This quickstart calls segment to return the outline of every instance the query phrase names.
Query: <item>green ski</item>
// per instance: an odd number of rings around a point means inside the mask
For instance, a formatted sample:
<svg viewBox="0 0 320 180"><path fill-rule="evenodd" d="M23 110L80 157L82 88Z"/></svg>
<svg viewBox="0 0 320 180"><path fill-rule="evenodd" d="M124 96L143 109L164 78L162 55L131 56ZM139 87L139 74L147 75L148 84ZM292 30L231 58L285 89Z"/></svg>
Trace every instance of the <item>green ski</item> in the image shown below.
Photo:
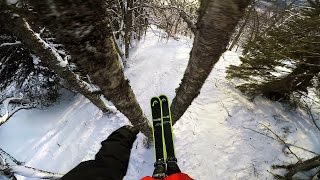
<svg viewBox="0 0 320 180"><path fill-rule="evenodd" d="M154 165L155 168L153 173L153 177L156 178L163 179L165 176L166 168L164 152L163 132L162 125L162 119L161 100L157 97L153 97L150 102L151 103L152 123L153 135L155 146L155 153L156 161Z"/></svg>
<svg viewBox="0 0 320 180"><path fill-rule="evenodd" d="M164 155L166 162L166 174L169 175L179 172L181 172L177 164L177 159L175 155L174 143L173 140L172 123L170 107L168 99L165 95L160 95L159 97L161 101L162 113L162 119L163 133L165 152L165 157Z"/></svg>
<svg viewBox="0 0 320 180"><path fill-rule="evenodd" d="M165 95L158 96L160 97L162 108L162 120L163 132L165 151L165 160L174 161L172 160L176 161L174 146L172 129L172 125L171 114L168 99Z"/></svg>
<svg viewBox="0 0 320 180"><path fill-rule="evenodd" d="M173 138L172 127L172 122L170 108L168 99L165 95L161 95L158 97L153 97L151 100L152 119L153 125L153 131L155 147L156 162L154 163L155 169L152 177L162 179L167 175L170 175L179 172L181 172L177 164L177 160L175 154Z"/></svg>

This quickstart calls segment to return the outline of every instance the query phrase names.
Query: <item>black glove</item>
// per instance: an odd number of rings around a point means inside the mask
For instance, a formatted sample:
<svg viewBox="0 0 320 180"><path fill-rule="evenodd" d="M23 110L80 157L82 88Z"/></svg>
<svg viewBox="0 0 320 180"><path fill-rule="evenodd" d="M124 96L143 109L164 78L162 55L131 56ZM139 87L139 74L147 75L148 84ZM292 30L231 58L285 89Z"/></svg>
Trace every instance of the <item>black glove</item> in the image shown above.
<svg viewBox="0 0 320 180"><path fill-rule="evenodd" d="M114 180L118 180L123 179L127 171L130 155L131 149L134 142L139 131L138 129L131 126L123 126L115 131L105 140L101 143L102 147L96 155L95 160L83 162L64 176L61 180L99 180L103 179Z"/></svg>

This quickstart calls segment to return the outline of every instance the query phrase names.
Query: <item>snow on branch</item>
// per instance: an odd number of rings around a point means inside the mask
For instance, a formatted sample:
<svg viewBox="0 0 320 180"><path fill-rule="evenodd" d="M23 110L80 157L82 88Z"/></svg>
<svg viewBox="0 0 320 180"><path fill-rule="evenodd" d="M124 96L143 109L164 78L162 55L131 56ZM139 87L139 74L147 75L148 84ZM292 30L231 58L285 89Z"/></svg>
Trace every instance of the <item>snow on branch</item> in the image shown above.
<svg viewBox="0 0 320 180"><path fill-rule="evenodd" d="M64 175L62 174L49 172L47 171L41 170L23 165L24 163L21 162L12 157L12 156L0 148L0 172L6 172L3 174L8 174L8 176L13 176L13 174L31 178L48 179L53 179L51 180L59 179ZM12 163L8 163L8 160L12 161Z"/></svg>
<svg viewBox="0 0 320 180"><path fill-rule="evenodd" d="M13 43L4 43L0 44L0 47L8 46L21 45L22 44L21 41L17 41Z"/></svg>
<svg viewBox="0 0 320 180"><path fill-rule="evenodd" d="M5 114L1 117L0 118L0 126L8 120L11 116L11 114L12 114L18 111L17 109L16 109L11 112L10 113L10 109L9 107L10 101L15 100L20 100L23 98L21 97L11 97L13 98L8 98L3 101L4 108Z"/></svg>
<svg viewBox="0 0 320 180"><path fill-rule="evenodd" d="M17 3L19 1L17 0L6 0L7 5L12 5Z"/></svg>
<svg viewBox="0 0 320 180"><path fill-rule="evenodd" d="M56 180L54 179L59 179L64 175L62 174L54 173L37 169L31 167L19 165L15 165L17 166L13 166L9 167L10 172L12 172L12 173L26 177L32 178L49 179Z"/></svg>
<svg viewBox="0 0 320 180"><path fill-rule="evenodd" d="M66 58L62 58L60 55L58 50L49 44L40 37L41 32L39 33L34 32L32 28L30 26L28 22L24 19L23 19L25 26L28 30L29 31L33 33L37 39L39 43L41 43L45 49L47 49L55 56L57 61L58 61L60 66L64 68L68 68L69 71L70 69L70 64L69 64L67 59L71 57L70 56L66 56ZM90 82L91 83L88 83L80 78L80 76L72 72L76 78L77 81L79 85L80 85L84 88L90 92L96 92L101 90L96 86Z"/></svg>
<svg viewBox="0 0 320 180"><path fill-rule="evenodd" d="M0 126L9 120L14 114L23 109L28 109L35 108L35 106L33 105L26 105L18 106L11 110L10 106L10 102L13 101L17 101L15 100L21 101L23 99L23 95L21 94L19 94L19 97L14 97L8 98L3 101L4 110L5 114L1 117L0 118Z"/></svg>
<svg viewBox="0 0 320 180"><path fill-rule="evenodd" d="M53 54L59 62L59 65L62 67L66 67L68 64L67 58L63 59L59 54L56 49L52 47L46 42L41 38L39 33L35 33L30 26L28 22L24 19L23 19L25 27L30 31L33 32L38 41L42 44L45 49L49 49Z"/></svg>

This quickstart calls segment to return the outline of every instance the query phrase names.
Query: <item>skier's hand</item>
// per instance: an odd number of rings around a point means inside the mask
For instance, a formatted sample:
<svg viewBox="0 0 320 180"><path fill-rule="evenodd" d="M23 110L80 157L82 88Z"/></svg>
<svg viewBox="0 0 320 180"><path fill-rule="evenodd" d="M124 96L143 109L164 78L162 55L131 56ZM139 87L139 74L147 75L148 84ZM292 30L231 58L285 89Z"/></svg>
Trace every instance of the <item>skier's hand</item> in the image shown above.
<svg viewBox="0 0 320 180"><path fill-rule="evenodd" d="M139 133L139 129L135 127L128 125L126 125L122 127L117 130L124 128L122 129L127 129L129 131L134 135L137 135Z"/></svg>
<svg viewBox="0 0 320 180"><path fill-rule="evenodd" d="M137 135L139 132L139 130L138 129L134 127L129 125L124 125L126 126L123 126L111 133L107 139L101 143L103 145L109 142L113 141L117 141L121 144L125 146L127 146L131 149L133 143L136 139ZM109 148L108 146L107 148Z"/></svg>

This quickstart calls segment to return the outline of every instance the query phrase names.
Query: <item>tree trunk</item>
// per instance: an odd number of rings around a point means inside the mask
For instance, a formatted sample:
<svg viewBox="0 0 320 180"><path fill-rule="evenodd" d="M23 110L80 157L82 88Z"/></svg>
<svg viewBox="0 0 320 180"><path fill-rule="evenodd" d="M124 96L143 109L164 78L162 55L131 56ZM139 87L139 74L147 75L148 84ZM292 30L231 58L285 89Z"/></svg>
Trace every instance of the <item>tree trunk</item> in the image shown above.
<svg viewBox="0 0 320 180"><path fill-rule="evenodd" d="M132 22L133 18L132 20L133 10L132 12L133 4L133 0L127 0L127 7L125 17L126 15L125 22L125 57L128 58L129 58L129 49L131 36Z"/></svg>
<svg viewBox="0 0 320 180"><path fill-rule="evenodd" d="M129 82L124 76L123 70L116 51L112 36L110 21L107 19L108 15L104 0L71 0L67 1L63 0L45 0L41 1L30 1L30 4L34 7L37 12L37 21L40 21L44 25L48 26L50 30L55 36L59 42L63 44L72 57L72 61L82 70L90 76L94 84L98 85L105 97L111 101L119 111L123 113L131 122L134 126L139 128L148 138L152 137L151 129L146 118L141 109L129 84Z"/></svg>
<svg viewBox="0 0 320 180"><path fill-rule="evenodd" d="M226 0L222 1L218 0L202 0L200 5L198 22L197 23L197 28L195 32L195 36L192 50L191 50L189 62L180 86L177 90L171 106L172 112L173 123L180 119L180 118L198 95L202 86L207 78L214 65L219 59L222 53L225 51L231 35L240 18L243 16L245 9L251 1L249 0Z"/></svg>
<svg viewBox="0 0 320 180"><path fill-rule="evenodd" d="M137 11L138 11L138 18L139 16L138 21L138 40L140 41L142 37L143 33L143 29L145 28L144 25L145 27L143 12L143 7L139 7ZM137 5L142 6L143 4L143 0L139 0L139 4Z"/></svg>
<svg viewBox="0 0 320 180"><path fill-rule="evenodd" d="M14 13L10 13L10 11L6 11L1 14L0 20L1 24L8 30L13 32L22 42L26 47L40 57L41 61L43 62L60 77L68 82L71 87L91 101L91 102L104 112L108 112L108 109L102 100L96 95L88 90L88 87L80 81L72 71L67 67L63 67L59 65L57 58L50 47L45 47L46 45L42 41L29 26L27 22L20 17L16 16Z"/></svg>

